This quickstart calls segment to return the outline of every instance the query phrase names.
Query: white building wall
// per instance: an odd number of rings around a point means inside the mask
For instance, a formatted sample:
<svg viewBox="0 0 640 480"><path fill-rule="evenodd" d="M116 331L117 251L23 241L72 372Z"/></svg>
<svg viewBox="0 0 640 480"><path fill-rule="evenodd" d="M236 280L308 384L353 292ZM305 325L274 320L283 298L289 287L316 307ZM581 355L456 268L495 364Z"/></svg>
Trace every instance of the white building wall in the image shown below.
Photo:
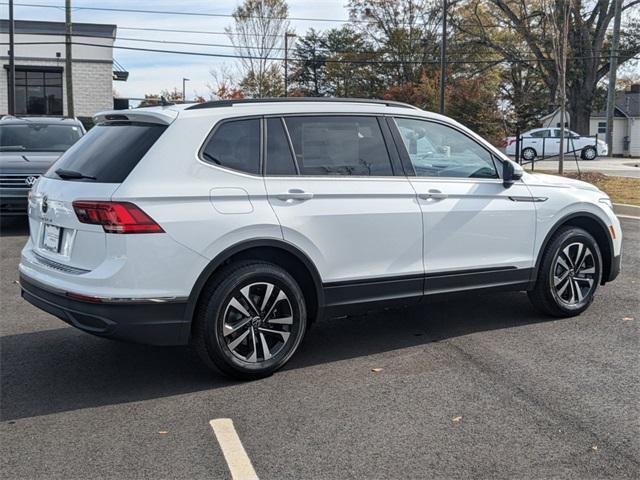
<svg viewBox="0 0 640 480"><path fill-rule="evenodd" d="M73 73L74 105L76 117L90 117L100 111L113 109L113 90L112 63L89 61L74 61L72 69ZM8 110L8 90L6 69L2 68L0 72L0 114L6 114ZM20 60L15 63L22 66L60 67L64 67L64 61ZM67 116L66 83L66 76L63 69L63 114Z"/></svg>
<svg viewBox="0 0 640 480"><path fill-rule="evenodd" d="M629 130L630 146L629 150L628 155L634 157L640 157L640 118L635 118L633 119L629 119Z"/></svg>
<svg viewBox="0 0 640 480"><path fill-rule="evenodd" d="M624 144L624 137L628 135L628 119L621 117L614 117L613 132L613 145L609 145L609 155L623 155L627 153L623 150ZM590 134L593 135L597 134L599 139L606 141L606 133L602 133L598 134L598 126L599 122L606 122L606 117L590 117Z"/></svg>
<svg viewBox="0 0 640 480"><path fill-rule="evenodd" d="M113 55L112 51L113 39L109 38L75 37L75 42L105 45L104 47L77 45L72 45L74 104L76 117L90 117L100 111L113 109ZM16 58L15 62L17 66L63 67L63 113L67 116L66 77L64 73L65 61L65 53L64 36L56 35L40 35L16 34L15 43L30 42L57 42L52 44L30 45L16 45ZM8 113L8 95L7 74L3 66L8 64L8 57L4 55L0 57L0 115ZM8 34L0 34L0 43L8 43Z"/></svg>

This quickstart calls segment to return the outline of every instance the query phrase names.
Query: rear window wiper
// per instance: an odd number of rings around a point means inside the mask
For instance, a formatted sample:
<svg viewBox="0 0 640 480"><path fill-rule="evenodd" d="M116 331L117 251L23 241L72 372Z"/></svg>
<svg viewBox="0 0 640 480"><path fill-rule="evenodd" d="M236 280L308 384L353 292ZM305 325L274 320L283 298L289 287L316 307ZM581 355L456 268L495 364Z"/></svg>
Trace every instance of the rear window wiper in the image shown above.
<svg viewBox="0 0 640 480"><path fill-rule="evenodd" d="M85 175L79 172L72 170L68 170L60 168L55 171L56 174L63 179L85 179L96 180L96 177L92 176Z"/></svg>

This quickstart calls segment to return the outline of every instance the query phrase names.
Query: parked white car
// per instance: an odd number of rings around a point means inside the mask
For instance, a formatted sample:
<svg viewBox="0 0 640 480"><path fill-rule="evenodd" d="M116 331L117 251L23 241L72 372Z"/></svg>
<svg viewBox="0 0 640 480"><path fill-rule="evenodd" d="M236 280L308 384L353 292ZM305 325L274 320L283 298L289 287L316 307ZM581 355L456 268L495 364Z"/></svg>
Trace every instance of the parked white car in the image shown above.
<svg viewBox="0 0 640 480"><path fill-rule="evenodd" d="M520 148L522 159L529 162L534 160L539 157L545 158L559 155L560 151L560 146L561 128L537 128L521 134L522 142ZM603 140L592 137L585 137L569 130L565 130L565 138L564 147L565 153L575 153L585 160L592 160L600 156L605 156L609 153L607 145ZM506 140L506 154L512 156L516 155L516 137L508 137Z"/></svg>
<svg viewBox="0 0 640 480"><path fill-rule="evenodd" d="M577 315L589 307L598 286L617 278L620 267L622 233L608 196L590 184L560 177L527 173L479 136L449 118L395 102L325 99L227 101L107 112L95 116L96 126L58 160L33 188L29 203L30 237L23 250L19 270L23 298L80 329L99 336L162 345L193 344L206 364L234 376L250 379L268 375L284 365L296 351L311 321L385 306L417 304L426 296L472 291L527 291L533 304L546 314L563 317Z"/></svg>

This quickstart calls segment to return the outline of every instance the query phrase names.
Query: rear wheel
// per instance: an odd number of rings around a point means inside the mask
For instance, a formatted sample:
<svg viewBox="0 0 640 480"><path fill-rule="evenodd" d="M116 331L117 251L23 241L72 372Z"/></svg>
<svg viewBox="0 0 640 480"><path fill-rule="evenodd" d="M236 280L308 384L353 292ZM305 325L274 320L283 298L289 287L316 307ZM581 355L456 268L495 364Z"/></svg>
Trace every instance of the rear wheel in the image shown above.
<svg viewBox="0 0 640 480"><path fill-rule="evenodd" d="M558 317L568 317L578 315L587 309L593 300L595 292L600 282L602 273L602 260L599 248L594 238L585 230L575 227L562 227L551 239L542 257L535 288L527 294L534 306L544 313Z"/></svg>
<svg viewBox="0 0 640 480"><path fill-rule="evenodd" d="M230 376L243 379L254 379L268 376L285 364L297 349L305 333L307 321L306 310L303 294L295 279L279 266L259 261L245 261L225 267L203 292L202 301L198 310L194 327L194 343L201 358L209 367L213 367Z"/></svg>
<svg viewBox="0 0 640 480"><path fill-rule="evenodd" d="M588 146L584 148L583 148L581 152L581 155L582 159L587 160L593 160L597 157L597 153L596 149L592 146Z"/></svg>
<svg viewBox="0 0 640 480"><path fill-rule="evenodd" d="M533 148L529 147L525 148L524 148L521 154L522 158L527 161L533 161L537 157L537 153Z"/></svg>

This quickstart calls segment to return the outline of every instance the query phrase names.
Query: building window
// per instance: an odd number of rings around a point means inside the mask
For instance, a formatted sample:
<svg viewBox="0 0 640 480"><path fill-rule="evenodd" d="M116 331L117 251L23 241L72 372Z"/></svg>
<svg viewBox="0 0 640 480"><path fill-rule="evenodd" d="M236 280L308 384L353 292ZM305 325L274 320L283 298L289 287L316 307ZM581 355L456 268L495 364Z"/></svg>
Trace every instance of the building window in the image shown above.
<svg viewBox="0 0 640 480"><path fill-rule="evenodd" d="M62 90L62 69L55 69L37 68L31 69L20 67L15 70L15 114L22 114L47 115L63 115Z"/></svg>
<svg viewBox="0 0 640 480"><path fill-rule="evenodd" d="M601 134L606 134L606 122L598 122L598 133Z"/></svg>

